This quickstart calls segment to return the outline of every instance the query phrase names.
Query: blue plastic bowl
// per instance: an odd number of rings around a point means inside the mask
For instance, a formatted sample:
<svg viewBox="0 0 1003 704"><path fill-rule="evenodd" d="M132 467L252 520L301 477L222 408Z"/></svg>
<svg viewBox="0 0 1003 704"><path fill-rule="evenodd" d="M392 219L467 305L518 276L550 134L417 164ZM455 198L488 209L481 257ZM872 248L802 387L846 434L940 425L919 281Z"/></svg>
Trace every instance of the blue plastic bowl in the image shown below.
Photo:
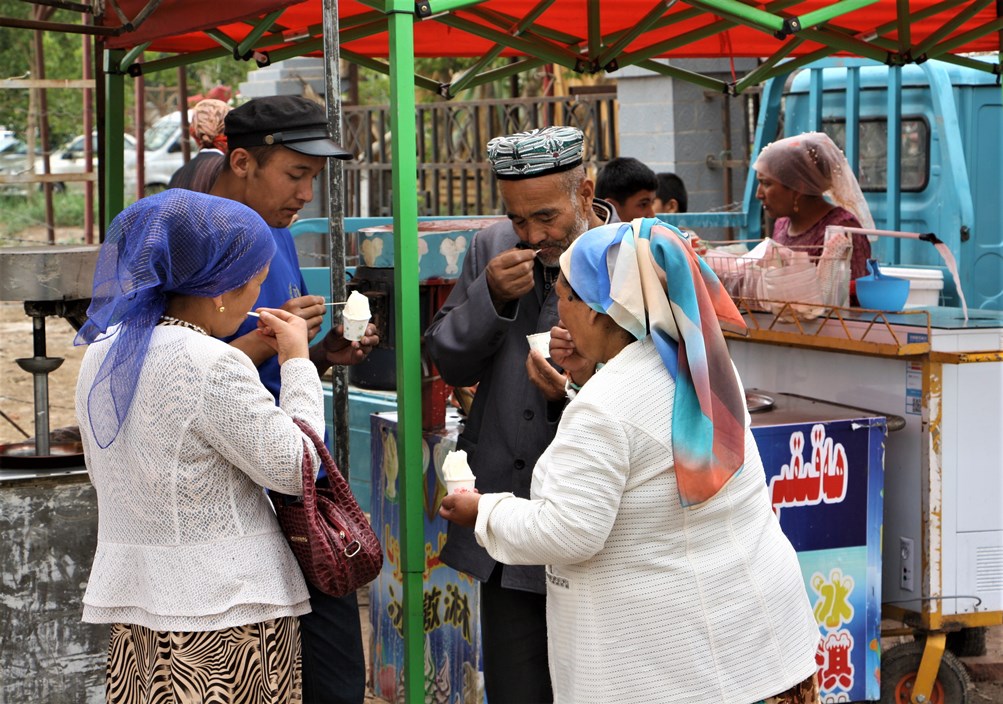
<svg viewBox="0 0 1003 704"><path fill-rule="evenodd" d="M875 310L897 312L902 310L908 297L910 289L910 284L909 280L890 277L883 277L876 279L863 277L856 280L856 295L861 307Z"/></svg>

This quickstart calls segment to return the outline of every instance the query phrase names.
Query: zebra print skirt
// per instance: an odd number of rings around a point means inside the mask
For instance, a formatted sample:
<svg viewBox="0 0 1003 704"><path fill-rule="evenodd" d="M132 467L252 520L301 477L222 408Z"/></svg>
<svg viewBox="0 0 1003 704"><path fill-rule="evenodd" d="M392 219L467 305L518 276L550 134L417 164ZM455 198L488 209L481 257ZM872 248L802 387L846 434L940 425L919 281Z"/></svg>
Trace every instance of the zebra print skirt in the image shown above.
<svg viewBox="0 0 1003 704"><path fill-rule="evenodd" d="M209 701L236 704L302 704L301 654L299 620L295 617L283 617L259 623L207 632L154 631L134 624L112 624L111 629L107 674L106 701L110 704L199 704Z"/></svg>

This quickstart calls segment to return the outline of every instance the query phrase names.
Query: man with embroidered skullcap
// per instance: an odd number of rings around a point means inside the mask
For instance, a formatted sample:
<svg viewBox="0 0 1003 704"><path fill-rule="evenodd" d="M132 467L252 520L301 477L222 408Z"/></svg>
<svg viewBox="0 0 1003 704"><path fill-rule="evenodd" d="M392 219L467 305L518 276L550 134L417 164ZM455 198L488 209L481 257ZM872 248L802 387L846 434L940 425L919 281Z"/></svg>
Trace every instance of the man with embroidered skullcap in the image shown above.
<svg viewBox="0 0 1003 704"><path fill-rule="evenodd" d="M254 99L227 113L224 125L230 154L212 189L212 194L238 201L254 209L271 228L277 247L255 307L281 308L307 319L311 338L320 330L325 309L323 297L307 294L289 226L297 212L313 199L313 181L329 158L348 159L352 155L329 137L327 115L322 106L299 96L279 96ZM365 666L358 606L355 593L339 599L323 593L308 583L312 612L301 617L304 704L362 704L365 694ZM360 342L345 341L341 324L310 348L310 357L321 374L335 364L353 364L363 360L379 341L374 326L370 324ZM244 351L258 367L260 379L278 400L282 380L275 354L263 349L256 321L248 318L230 343Z"/></svg>
<svg viewBox="0 0 1003 704"><path fill-rule="evenodd" d="M571 339L559 326L554 284L559 273L559 257L582 232L618 218L610 205L594 197L594 185L583 170L583 134L573 127L554 127L491 139L487 150L508 220L479 231L473 238L456 285L424 335L430 352L445 382L458 386L479 385L457 448L467 450L480 492L510 492L528 498L534 464L554 437L565 394L565 378L538 352L529 350L526 335L551 330L556 345ZM542 566L509 566L496 562L475 540L472 529L450 524L441 560L481 581L481 621L486 695L491 704L552 702L547 653L544 570Z"/></svg>

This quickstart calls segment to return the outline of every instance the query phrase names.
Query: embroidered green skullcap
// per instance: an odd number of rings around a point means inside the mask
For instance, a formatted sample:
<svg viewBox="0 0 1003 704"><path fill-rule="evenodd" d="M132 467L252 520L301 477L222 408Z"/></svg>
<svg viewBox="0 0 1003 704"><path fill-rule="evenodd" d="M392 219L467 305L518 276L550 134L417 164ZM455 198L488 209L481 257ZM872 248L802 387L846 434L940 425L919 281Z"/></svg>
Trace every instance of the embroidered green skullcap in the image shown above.
<svg viewBox="0 0 1003 704"><path fill-rule="evenodd" d="M581 164L583 157L583 134L578 128L563 126L556 126L494 138L488 142L488 156L496 176L499 180L513 180L537 177L569 170Z"/></svg>

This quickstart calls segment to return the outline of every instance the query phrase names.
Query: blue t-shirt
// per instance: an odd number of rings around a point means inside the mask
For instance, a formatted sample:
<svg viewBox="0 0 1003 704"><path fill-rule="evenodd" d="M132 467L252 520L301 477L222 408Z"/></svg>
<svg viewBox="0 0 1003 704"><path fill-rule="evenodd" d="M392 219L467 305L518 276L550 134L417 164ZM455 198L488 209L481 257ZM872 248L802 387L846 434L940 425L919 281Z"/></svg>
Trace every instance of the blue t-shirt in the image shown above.
<svg viewBox="0 0 1003 704"><path fill-rule="evenodd" d="M280 308L287 300L308 294L298 263L298 257L290 230L283 228L271 228L276 245L276 251L271 261L269 272L261 287L259 295L254 307ZM258 367L261 381L278 402L281 381L279 359L275 354ZM249 316L233 336L226 338L227 343L257 328L257 318Z"/></svg>

